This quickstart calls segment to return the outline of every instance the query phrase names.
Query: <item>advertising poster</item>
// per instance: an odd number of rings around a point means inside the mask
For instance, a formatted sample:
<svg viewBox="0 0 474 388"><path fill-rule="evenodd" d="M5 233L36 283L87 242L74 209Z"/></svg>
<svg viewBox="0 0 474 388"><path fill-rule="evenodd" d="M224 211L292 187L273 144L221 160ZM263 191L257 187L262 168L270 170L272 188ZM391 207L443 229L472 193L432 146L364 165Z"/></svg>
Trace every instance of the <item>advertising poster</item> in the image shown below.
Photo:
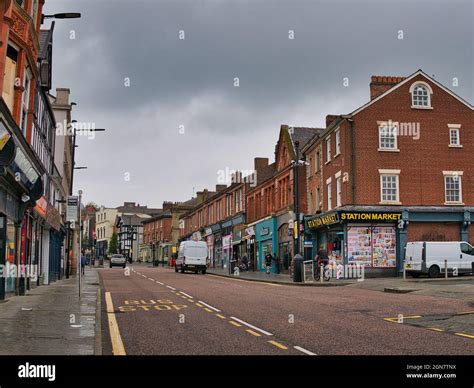
<svg viewBox="0 0 474 388"><path fill-rule="evenodd" d="M374 227L372 232L373 252L373 267L378 267L387 268L396 266L396 231L394 227Z"/></svg>
<svg viewBox="0 0 474 388"><path fill-rule="evenodd" d="M347 244L348 250L348 263L366 266L371 266L372 264L371 230L369 227L361 227L356 226L352 227L348 227L348 240Z"/></svg>

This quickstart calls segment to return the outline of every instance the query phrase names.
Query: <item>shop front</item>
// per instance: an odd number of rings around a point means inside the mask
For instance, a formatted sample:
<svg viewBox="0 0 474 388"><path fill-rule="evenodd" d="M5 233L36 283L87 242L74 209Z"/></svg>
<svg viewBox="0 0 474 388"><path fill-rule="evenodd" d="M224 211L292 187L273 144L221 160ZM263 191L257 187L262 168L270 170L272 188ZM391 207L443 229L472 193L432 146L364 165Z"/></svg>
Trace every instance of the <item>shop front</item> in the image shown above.
<svg viewBox="0 0 474 388"><path fill-rule="evenodd" d="M253 271L257 270L257 251L256 247L255 228L254 226L247 226L244 230L242 239L245 245L246 252L249 262L249 268Z"/></svg>
<svg viewBox="0 0 474 388"><path fill-rule="evenodd" d="M289 273L291 262L293 256L294 248L294 240L295 242L294 233L294 224L293 217L292 213L286 213L283 215L278 217L277 221L278 225L277 237L278 245L277 256L278 260L279 272L284 273Z"/></svg>
<svg viewBox="0 0 474 388"><path fill-rule="evenodd" d="M33 257L36 248L34 244L34 219L29 211L35 204L36 200L41 197L43 190L41 175L44 171L33 151L24 138L21 131L13 120L3 100L0 98L0 267L2 272L0 278L0 299L4 299L10 295L15 294L23 295L33 280L30 275L38 275L37 267L33 269L27 265L35 264Z"/></svg>
<svg viewBox="0 0 474 388"><path fill-rule="evenodd" d="M365 274L396 275L398 264L401 259L400 251L398 242L399 238L399 227L402 216L402 212L392 211L348 211L340 210L306 218L306 227L311 232L313 240L313 249L315 253L321 249L326 250L330 258L336 260L336 264L351 265L357 265L365 267Z"/></svg>
<svg viewBox="0 0 474 388"><path fill-rule="evenodd" d="M277 233L276 226L277 224L275 216L260 222L255 225L256 236L257 250L257 269L260 271L266 271L265 262L265 257L267 253L271 253L274 258L276 256L277 246ZM276 261L273 261L271 269L271 272L277 273Z"/></svg>

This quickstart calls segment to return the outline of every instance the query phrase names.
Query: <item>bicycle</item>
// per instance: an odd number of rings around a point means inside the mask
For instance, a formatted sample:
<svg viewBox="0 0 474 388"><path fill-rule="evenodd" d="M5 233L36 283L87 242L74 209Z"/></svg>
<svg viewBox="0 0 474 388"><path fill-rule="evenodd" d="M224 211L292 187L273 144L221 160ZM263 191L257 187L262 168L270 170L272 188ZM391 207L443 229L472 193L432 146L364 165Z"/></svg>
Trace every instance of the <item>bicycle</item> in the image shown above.
<svg viewBox="0 0 474 388"><path fill-rule="evenodd" d="M324 265L324 263L323 262L318 260L317 265L315 269L314 277L315 281L320 281L321 266L323 266L324 270L324 274L323 279L325 281L329 281L331 277L330 274L330 270L328 267L328 265Z"/></svg>

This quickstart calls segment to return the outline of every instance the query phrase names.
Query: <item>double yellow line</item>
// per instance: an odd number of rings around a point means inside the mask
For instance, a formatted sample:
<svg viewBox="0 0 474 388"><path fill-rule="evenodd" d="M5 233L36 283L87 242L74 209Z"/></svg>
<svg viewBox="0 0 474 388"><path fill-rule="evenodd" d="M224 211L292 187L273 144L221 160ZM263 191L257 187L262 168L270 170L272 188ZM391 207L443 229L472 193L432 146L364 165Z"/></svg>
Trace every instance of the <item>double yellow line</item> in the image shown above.
<svg viewBox="0 0 474 388"><path fill-rule="evenodd" d="M113 304L110 292L106 292L105 295L106 304L108 321L109 327L109 331L111 339L113 355L126 355L126 354L116 318L115 316Z"/></svg>

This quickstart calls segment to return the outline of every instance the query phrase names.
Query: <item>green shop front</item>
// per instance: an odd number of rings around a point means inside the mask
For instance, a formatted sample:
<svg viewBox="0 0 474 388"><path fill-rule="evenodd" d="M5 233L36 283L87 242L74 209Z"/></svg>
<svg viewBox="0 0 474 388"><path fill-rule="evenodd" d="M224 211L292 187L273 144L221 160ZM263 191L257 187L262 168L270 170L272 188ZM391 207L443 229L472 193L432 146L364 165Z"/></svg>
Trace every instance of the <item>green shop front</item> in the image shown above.
<svg viewBox="0 0 474 388"><path fill-rule="evenodd" d="M401 261L401 252L399 232L399 227L403 228L402 213L395 211L374 210L368 211L351 211L339 210L323 213L305 218L306 231L311 234L313 245L313 250L315 254L321 249L326 249L330 258L335 259L338 264L363 266L367 275L396 275Z"/></svg>

